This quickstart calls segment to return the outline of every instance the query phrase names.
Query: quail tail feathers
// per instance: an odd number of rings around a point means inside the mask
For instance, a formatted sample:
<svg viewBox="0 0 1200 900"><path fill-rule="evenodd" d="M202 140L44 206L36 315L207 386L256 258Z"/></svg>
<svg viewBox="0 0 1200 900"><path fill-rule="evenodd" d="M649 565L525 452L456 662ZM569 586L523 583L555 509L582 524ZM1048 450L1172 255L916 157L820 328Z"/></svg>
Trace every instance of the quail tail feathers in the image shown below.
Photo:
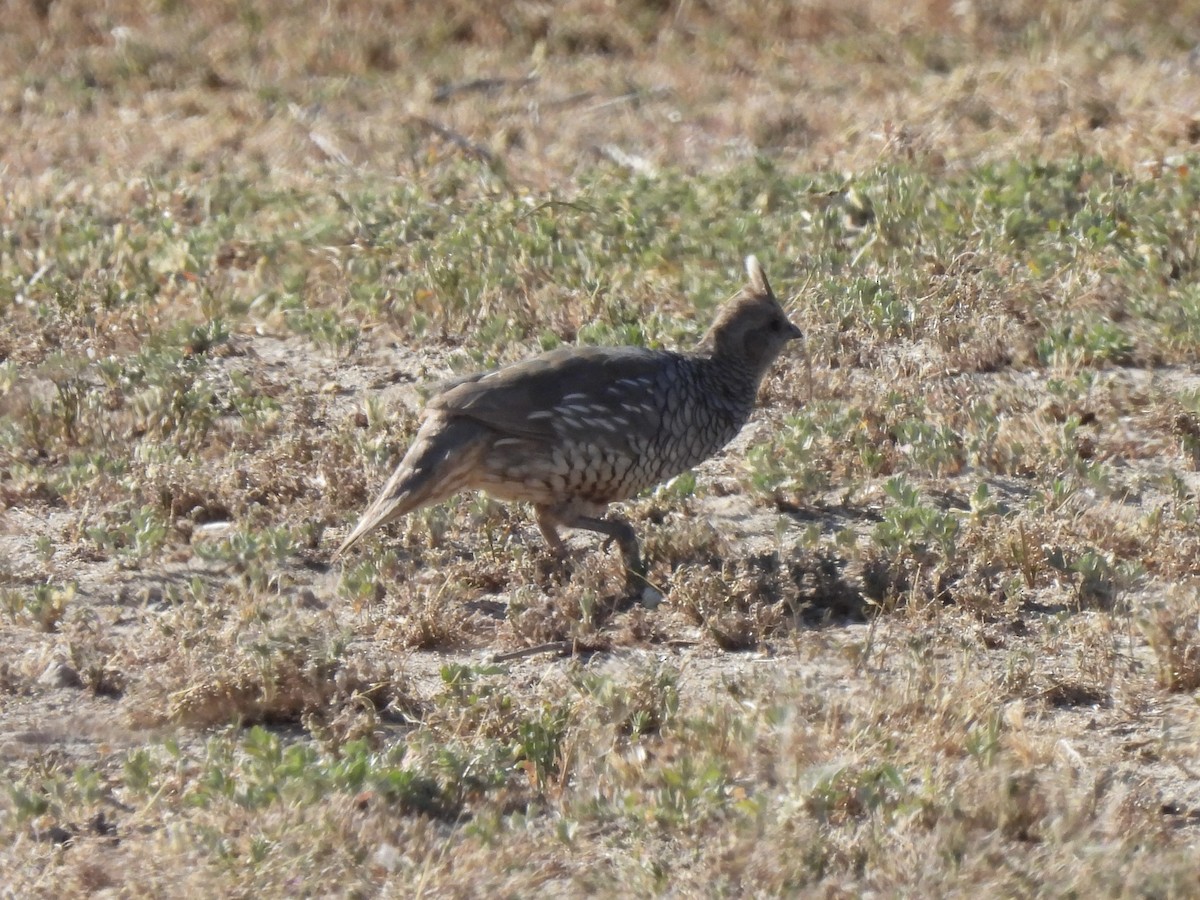
<svg viewBox="0 0 1200 900"><path fill-rule="evenodd" d="M365 510L358 523L335 553L335 558L340 557L366 534L420 507L437 503L469 487L473 473L478 471L480 460L489 443L489 433L477 423L467 419L457 418L447 421L438 416L426 419L411 447L374 502Z"/></svg>

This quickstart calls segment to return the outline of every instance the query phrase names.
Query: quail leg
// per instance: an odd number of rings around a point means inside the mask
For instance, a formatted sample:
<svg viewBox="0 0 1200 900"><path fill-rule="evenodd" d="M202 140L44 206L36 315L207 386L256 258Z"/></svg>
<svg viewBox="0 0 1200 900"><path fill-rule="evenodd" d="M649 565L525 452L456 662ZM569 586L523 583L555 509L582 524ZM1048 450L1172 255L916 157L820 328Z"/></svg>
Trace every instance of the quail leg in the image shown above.
<svg viewBox="0 0 1200 900"><path fill-rule="evenodd" d="M640 556L638 541L633 528L624 520L611 515L605 518L579 517L569 523L571 527L594 531L607 536L616 542L621 551L625 567L626 585L626 596L629 601L635 600L648 609L655 609L663 599L662 595L646 578L647 569Z"/></svg>
<svg viewBox="0 0 1200 900"><path fill-rule="evenodd" d="M645 583L644 578L646 570L640 556L639 544L633 528L624 520L614 516L599 518L580 516L565 524L570 527L597 532L614 540L621 551L626 571L628 587L640 589Z"/></svg>
<svg viewBox="0 0 1200 900"><path fill-rule="evenodd" d="M654 609L662 602L663 596L646 578L647 568L640 556L638 541L634 529L625 520L610 514L607 518L578 517L569 524L573 527L594 531L607 536L616 542L621 551L625 567L626 583L626 595L628 600L635 600L648 609Z"/></svg>
<svg viewBox="0 0 1200 900"><path fill-rule="evenodd" d="M616 542L621 552L625 570L627 592L634 597L640 597L644 604L652 608L662 596L649 585L645 577L646 568L641 558L638 540L635 531L629 523L618 517L610 515L604 518L583 515L565 516L556 515L553 508L537 508L537 521L543 537L553 553L561 559L565 558L565 547L557 531L558 526L587 530L601 534Z"/></svg>
<svg viewBox="0 0 1200 900"><path fill-rule="evenodd" d="M557 530L557 526L561 523L548 508L539 506L535 508L537 525L543 538L551 552L560 563L565 560L567 555L565 546Z"/></svg>

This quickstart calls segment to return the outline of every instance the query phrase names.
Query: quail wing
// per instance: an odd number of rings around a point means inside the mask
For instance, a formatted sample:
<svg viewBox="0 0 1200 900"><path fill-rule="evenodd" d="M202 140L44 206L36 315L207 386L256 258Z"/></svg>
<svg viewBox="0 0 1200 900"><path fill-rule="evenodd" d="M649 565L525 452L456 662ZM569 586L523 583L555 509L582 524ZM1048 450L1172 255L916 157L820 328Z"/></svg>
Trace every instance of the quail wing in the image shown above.
<svg viewBox="0 0 1200 900"><path fill-rule="evenodd" d="M632 434L654 434L661 424L662 407L653 401L656 386L674 359L674 354L637 348L564 348L497 370L451 381L427 403L428 410L471 418L505 435L548 442L585 437L611 445L626 444Z"/></svg>

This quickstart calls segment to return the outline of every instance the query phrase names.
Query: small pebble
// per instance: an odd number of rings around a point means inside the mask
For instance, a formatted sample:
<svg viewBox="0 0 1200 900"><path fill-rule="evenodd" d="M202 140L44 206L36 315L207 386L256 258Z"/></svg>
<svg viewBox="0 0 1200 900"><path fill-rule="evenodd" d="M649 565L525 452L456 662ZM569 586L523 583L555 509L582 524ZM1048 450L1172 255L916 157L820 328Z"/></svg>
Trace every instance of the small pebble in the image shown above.
<svg viewBox="0 0 1200 900"><path fill-rule="evenodd" d="M38 678L38 683L44 686L54 688L80 687L82 683L78 672L64 661L58 660L52 660Z"/></svg>

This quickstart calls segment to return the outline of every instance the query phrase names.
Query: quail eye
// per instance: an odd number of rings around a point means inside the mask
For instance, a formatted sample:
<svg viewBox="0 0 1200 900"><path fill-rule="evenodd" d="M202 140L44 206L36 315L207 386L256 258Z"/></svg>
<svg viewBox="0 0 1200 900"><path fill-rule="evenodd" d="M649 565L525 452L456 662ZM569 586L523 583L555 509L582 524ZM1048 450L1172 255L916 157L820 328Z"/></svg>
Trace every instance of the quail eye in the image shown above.
<svg viewBox="0 0 1200 900"><path fill-rule="evenodd" d="M770 324L769 327L772 332L779 332L782 328L782 322L778 319L773 319Z"/></svg>

